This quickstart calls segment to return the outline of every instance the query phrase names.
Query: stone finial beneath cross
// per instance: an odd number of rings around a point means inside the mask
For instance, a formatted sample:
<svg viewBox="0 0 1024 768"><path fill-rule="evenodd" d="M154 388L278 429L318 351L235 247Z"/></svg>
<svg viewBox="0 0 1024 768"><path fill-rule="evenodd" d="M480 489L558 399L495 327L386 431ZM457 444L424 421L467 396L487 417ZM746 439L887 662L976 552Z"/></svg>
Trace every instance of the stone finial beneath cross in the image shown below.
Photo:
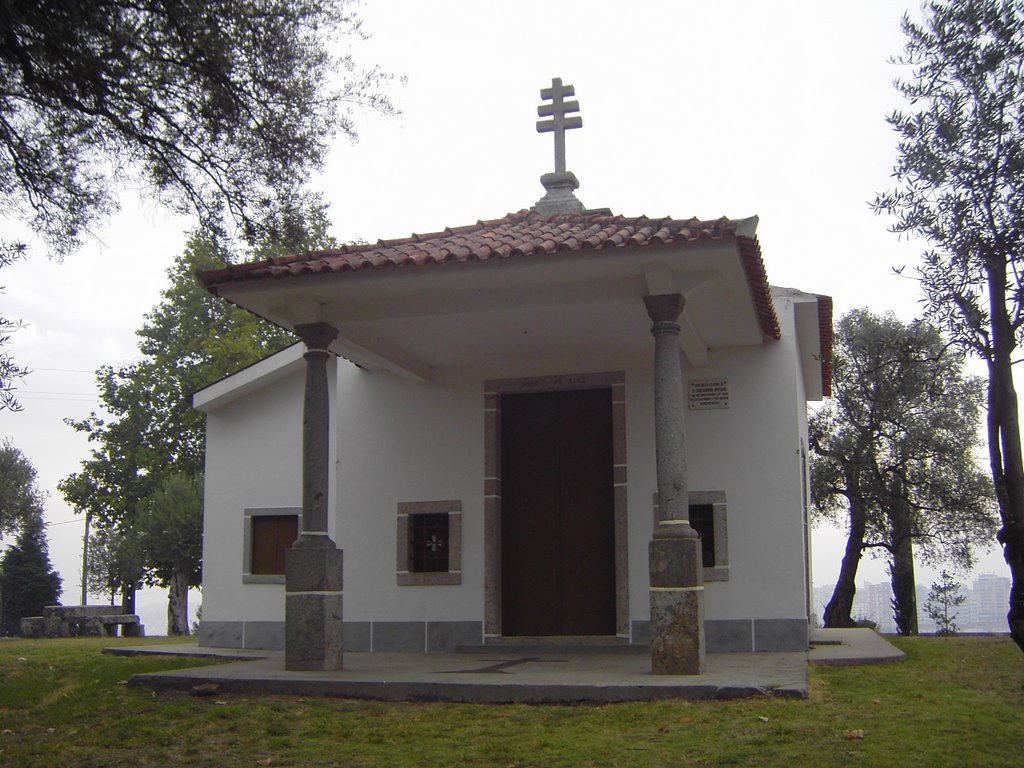
<svg viewBox="0 0 1024 768"><path fill-rule="evenodd" d="M570 213L585 210L585 206L574 197L573 190L578 189L579 183L574 174L566 171L565 152L565 130L582 127L582 119L578 116L567 116L568 113L579 112L579 101L566 101L565 97L575 96L574 85L563 85L561 78L553 78L551 87L541 89L541 99L552 102L537 107L538 116L550 119L537 121L536 126L538 133L550 132L554 133L555 155L555 172L542 175L541 182L547 191L545 195L534 207L537 212L546 214Z"/></svg>

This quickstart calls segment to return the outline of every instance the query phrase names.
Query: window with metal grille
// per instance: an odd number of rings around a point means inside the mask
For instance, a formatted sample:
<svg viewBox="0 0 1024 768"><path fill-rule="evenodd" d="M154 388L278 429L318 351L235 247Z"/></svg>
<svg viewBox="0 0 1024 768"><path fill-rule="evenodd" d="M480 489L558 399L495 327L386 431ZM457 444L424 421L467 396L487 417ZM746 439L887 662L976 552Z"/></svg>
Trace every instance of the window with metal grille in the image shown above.
<svg viewBox="0 0 1024 768"><path fill-rule="evenodd" d="M285 550L291 547L298 535L298 515L263 515L251 517L251 552L250 573L256 575L283 575L285 571Z"/></svg>
<svg viewBox="0 0 1024 768"><path fill-rule="evenodd" d="M716 563L715 553L714 508L713 504L689 504L689 525L700 534L703 564L705 568L715 567Z"/></svg>
<svg viewBox="0 0 1024 768"><path fill-rule="evenodd" d="M408 515L409 535L409 571L415 573L426 573L447 572L449 568L449 515L445 513L424 513Z"/></svg>

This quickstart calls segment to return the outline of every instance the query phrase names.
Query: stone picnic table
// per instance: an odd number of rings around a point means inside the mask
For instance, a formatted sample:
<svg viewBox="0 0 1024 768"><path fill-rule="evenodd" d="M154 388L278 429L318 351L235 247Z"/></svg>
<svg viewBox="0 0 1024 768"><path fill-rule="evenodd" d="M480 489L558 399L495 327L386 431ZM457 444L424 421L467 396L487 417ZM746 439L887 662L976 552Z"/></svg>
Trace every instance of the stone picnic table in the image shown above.
<svg viewBox="0 0 1024 768"><path fill-rule="evenodd" d="M43 607L43 616L23 618L21 624L22 636L29 637L117 636L119 626L121 635L127 637L144 637L144 627L138 615L124 613L118 606L102 605L81 605L71 606L55 605Z"/></svg>

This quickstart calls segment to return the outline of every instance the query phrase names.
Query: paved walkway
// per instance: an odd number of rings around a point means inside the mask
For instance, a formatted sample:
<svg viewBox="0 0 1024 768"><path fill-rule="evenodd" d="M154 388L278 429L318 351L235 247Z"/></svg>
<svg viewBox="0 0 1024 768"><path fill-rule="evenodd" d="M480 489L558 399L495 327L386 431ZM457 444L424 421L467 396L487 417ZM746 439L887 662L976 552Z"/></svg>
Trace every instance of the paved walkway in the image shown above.
<svg viewBox="0 0 1024 768"><path fill-rule="evenodd" d="M810 653L708 654L705 674L696 677L651 675L648 655L644 651L605 653L597 652L573 653L571 649L547 649L542 653L526 648L467 654L417 654L347 653L343 672L286 672L282 652L208 648L190 644L111 648L106 652L121 654L164 654L223 658L229 663L199 668L137 675L129 680L131 686L178 690L232 693L312 695L395 701L448 701L482 703L598 703L668 699L728 699L758 696L807 697L809 664L851 664L887 662L901 659L903 654L871 630L821 630Z"/></svg>

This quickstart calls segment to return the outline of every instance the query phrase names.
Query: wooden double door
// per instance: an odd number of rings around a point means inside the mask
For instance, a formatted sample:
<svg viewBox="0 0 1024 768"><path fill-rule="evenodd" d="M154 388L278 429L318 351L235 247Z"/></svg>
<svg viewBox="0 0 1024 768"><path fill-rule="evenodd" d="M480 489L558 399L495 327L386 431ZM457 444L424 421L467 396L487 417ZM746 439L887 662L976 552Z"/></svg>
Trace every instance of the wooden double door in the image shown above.
<svg viewBox="0 0 1024 768"><path fill-rule="evenodd" d="M503 395L501 401L501 479L502 633L507 636L615 635L616 629L615 579L615 540L611 389L582 390Z"/></svg>

